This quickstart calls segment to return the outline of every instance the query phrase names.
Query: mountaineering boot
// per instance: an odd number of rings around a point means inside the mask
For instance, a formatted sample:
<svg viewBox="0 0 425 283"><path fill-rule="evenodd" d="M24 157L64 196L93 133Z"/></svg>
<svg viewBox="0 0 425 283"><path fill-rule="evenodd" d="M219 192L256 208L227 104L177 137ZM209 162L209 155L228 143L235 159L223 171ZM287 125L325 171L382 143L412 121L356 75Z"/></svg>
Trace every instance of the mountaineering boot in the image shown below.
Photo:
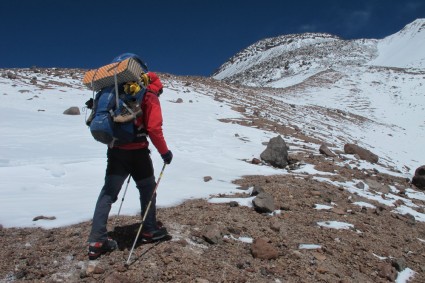
<svg viewBox="0 0 425 283"><path fill-rule="evenodd" d="M142 232L139 238L139 242L142 243L149 243L162 240L166 240L170 238L171 237L168 233L167 229L163 226L162 222L158 221L157 224L157 228L153 230L147 231L143 231L142 229Z"/></svg>
<svg viewBox="0 0 425 283"><path fill-rule="evenodd" d="M101 256L103 254L114 251L118 248L117 242L116 241L109 238L108 239L102 242L93 242L89 243L89 253L88 251L89 260L94 260Z"/></svg>

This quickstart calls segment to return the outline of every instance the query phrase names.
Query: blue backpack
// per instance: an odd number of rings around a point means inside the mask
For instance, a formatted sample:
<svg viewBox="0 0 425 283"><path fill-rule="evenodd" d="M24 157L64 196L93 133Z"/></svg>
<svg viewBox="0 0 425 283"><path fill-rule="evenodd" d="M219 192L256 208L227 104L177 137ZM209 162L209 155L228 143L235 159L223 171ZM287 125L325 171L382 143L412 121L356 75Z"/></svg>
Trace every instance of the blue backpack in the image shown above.
<svg viewBox="0 0 425 283"><path fill-rule="evenodd" d="M125 53L113 59L112 63L115 63L114 68L121 62L126 59L130 58L134 59L137 63L132 65L133 72L119 74L115 73L113 77L103 79L102 84L108 85L97 92L91 107L92 112L86 123L90 127L90 131L95 140L110 146L142 141L147 141L147 135L145 129L137 129L133 121L142 114L141 103L146 92L147 81L138 83L138 92L128 93L124 91L124 87L126 80L134 81L139 79L142 72L142 78L147 78L143 73L147 73L147 66L138 56L132 53Z"/></svg>
<svg viewBox="0 0 425 283"><path fill-rule="evenodd" d="M134 125L134 119L140 116L142 113L140 106L146 91L143 87L139 92L133 95L124 93L120 93L118 97L116 95L116 88L112 86L103 89L97 93L94 102L92 119L90 122L90 131L95 140L110 146L134 142L145 136L146 138L146 134L140 132Z"/></svg>

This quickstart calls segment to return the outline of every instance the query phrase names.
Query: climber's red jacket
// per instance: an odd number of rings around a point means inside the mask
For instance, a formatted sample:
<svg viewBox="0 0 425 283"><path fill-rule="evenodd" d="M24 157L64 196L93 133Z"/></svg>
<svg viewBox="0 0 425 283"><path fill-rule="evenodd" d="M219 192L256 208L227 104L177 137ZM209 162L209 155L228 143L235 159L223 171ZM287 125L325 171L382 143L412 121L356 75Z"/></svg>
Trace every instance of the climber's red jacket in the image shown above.
<svg viewBox="0 0 425 283"><path fill-rule="evenodd" d="M150 84L148 85L146 93L141 104L143 115L135 120L135 126L144 128L153 144L161 155L169 151L163 134L162 127L163 121L162 112L158 95L162 93L163 86L158 77L155 73L149 72L148 75L150 79ZM138 142L115 146L118 148L130 150L146 148L150 145L148 141L141 142Z"/></svg>

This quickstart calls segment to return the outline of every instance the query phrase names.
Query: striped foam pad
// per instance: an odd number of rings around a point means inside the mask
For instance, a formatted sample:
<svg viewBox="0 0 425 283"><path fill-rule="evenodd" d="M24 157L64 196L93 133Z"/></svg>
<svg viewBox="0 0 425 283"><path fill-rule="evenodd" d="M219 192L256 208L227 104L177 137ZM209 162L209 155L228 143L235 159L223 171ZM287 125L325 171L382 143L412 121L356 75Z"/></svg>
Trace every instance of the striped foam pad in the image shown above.
<svg viewBox="0 0 425 283"><path fill-rule="evenodd" d="M119 84L131 81L138 81L143 70L141 66L137 61L132 58L127 59L116 63L112 63L97 69L91 70L86 73L83 79L83 84L89 88L97 91L105 87L111 86L115 84L114 74L117 73L117 80Z"/></svg>

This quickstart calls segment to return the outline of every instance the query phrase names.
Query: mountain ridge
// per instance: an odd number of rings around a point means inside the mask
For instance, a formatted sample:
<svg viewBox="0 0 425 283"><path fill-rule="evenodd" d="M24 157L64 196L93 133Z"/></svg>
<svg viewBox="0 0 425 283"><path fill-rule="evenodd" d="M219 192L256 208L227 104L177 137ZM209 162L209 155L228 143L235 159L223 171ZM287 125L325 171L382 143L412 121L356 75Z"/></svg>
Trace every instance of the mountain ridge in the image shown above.
<svg viewBox="0 0 425 283"><path fill-rule="evenodd" d="M211 77L217 79L252 86L269 86L276 87L272 84L280 80L304 73L303 80L330 67L354 67L362 65L370 65L394 67L424 67L425 54L421 53L418 48L424 41L424 33L425 19L419 19L407 25L400 31L383 39L359 39L345 40L329 34L319 33L290 34L258 41L239 52L221 66ZM417 39L415 43L416 55L415 59L420 58L419 62L413 65L412 60L408 63L384 64L385 60L389 60L387 55L380 59L380 53L389 53L397 47L406 44L406 34ZM400 53L402 54L412 56L412 48ZM397 42L388 47L388 42Z"/></svg>

